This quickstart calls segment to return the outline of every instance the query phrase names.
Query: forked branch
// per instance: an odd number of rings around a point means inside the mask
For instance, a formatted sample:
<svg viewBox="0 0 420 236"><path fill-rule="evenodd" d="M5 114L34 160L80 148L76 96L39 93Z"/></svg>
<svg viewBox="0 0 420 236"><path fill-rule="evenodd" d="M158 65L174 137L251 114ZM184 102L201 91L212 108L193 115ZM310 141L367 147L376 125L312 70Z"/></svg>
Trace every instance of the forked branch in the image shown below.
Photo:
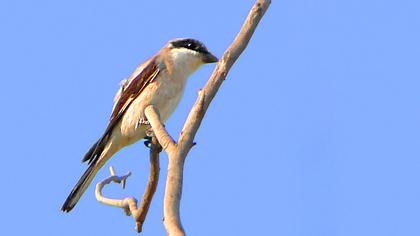
<svg viewBox="0 0 420 236"><path fill-rule="evenodd" d="M168 235L173 236L183 236L185 233L181 223L180 214L180 202L182 191L184 161L188 153L192 147L194 138L208 107L227 75L232 66L247 46L259 22L268 8L271 2L270 0L257 0L248 15L239 32L218 63L211 76L203 89L200 90L196 101L189 114L177 143L172 138L165 129L160 120L158 112L153 106L146 107L145 114L152 127L154 135L168 155L169 158L164 200L164 225ZM131 214L136 220L136 228L139 233L149 206L144 207L142 202L140 209L137 209L137 200L133 198L127 198L120 200L104 198L101 194L101 190L104 185L112 181L117 182L123 182L128 176L122 177L112 176L97 185L97 197L98 201L111 205L123 208L129 215ZM150 196L145 193L142 200L150 203L153 194ZM149 177L149 181L155 180L157 184L157 177L153 178Z"/></svg>
<svg viewBox="0 0 420 236"><path fill-rule="evenodd" d="M230 69L237 59L245 49L255 30L259 22L268 8L271 2L270 0L257 0L248 15L240 31L232 43L228 48L214 70L210 78L204 88L199 92L198 97L186 120L177 144L172 139L158 118L159 116L152 106L147 107L145 113L154 131L157 138L168 154L169 159L164 200L164 224L168 235L175 236L180 236L185 235L181 222L179 211L182 191L183 173L184 162L187 155L193 145L193 141L199 127L208 107L227 75Z"/></svg>
<svg viewBox="0 0 420 236"><path fill-rule="evenodd" d="M135 219L136 224L135 229L137 232L141 232L146 216L158 184L160 166L159 168L159 154L162 149L159 143L155 137L152 137L151 141L150 154L150 172L146 189L143 195L141 203L139 209L137 206L137 199L133 197L127 197L123 199L117 199L107 198L102 195L102 188L107 184L111 182L121 183L124 189L126 181L131 174L131 173L120 177L115 175L114 169L110 167L111 176L104 180L100 182L96 185L95 195L97 200L102 203L109 205L118 207L123 208L126 215L131 216Z"/></svg>

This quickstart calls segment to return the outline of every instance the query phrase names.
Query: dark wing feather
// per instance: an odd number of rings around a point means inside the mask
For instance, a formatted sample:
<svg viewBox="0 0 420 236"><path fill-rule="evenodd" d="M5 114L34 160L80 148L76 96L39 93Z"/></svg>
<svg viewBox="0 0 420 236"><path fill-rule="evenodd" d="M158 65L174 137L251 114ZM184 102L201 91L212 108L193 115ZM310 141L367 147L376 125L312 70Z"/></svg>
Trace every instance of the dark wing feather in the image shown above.
<svg viewBox="0 0 420 236"><path fill-rule="evenodd" d="M123 89L118 100L117 100L111 115L109 123L104 133L98 141L91 147L82 160L83 162L88 161L89 164L96 161L102 153L111 135L114 128L118 123L123 115L134 99L138 97L148 84L152 82L156 77L159 73L159 68L156 62L156 58L151 58L147 63L141 72L137 76L130 80L129 84Z"/></svg>

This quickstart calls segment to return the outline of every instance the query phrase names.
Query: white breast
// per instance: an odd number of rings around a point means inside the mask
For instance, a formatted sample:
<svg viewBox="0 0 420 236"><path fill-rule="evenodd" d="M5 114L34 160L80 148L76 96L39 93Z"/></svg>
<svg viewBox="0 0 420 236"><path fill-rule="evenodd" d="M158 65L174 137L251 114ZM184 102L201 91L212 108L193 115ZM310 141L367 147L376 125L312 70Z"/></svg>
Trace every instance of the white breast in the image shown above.
<svg viewBox="0 0 420 236"><path fill-rule="evenodd" d="M145 89L132 103L128 108L122 119L121 126L121 134L135 141L144 137L145 135L145 128L138 124L140 120L145 119L144 110L148 105L154 105L159 112L162 122L165 122L170 116L176 108L179 103L183 93L185 85L185 80L177 82L166 73L162 72L154 82L148 85Z"/></svg>
<svg viewBox="0 0 420 236"><path fill-rule="evenodd" d="M127 137L133 142L137 141L145 136L145 127L138 124L140 120L145 119L144 110L148 105L154 105L159 112L162 122L166 122L167 120L177 107L183 94L187 78L202 64L201 59L195 55L188 51L176 49L170 55L172 63L171 68L171 73L168 72L169 68L162 69L156 79L150 84L144 90L133 102L128 108L122 119L120 128L122 136Z"/></svg>

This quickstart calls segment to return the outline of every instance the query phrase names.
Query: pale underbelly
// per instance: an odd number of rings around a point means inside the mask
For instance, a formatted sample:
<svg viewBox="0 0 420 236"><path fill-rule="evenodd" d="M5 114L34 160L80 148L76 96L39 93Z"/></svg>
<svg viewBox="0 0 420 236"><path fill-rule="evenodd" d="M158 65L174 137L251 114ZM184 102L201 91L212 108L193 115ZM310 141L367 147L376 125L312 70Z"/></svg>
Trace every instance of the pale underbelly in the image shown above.
<svg viewBox="0 0 420 236"><path fill-rule="evenodd" d="M144 110L148 105L153 105L158 111L162 122L165 123L170 116L174 111L179 103L183 92L182 88L172 86L169 84L150 84L130 105L124 115L118 128L121 136L126 140L127 145L131 144L146 136L146 130L151 127L139 123L145 119Z"/></svg>

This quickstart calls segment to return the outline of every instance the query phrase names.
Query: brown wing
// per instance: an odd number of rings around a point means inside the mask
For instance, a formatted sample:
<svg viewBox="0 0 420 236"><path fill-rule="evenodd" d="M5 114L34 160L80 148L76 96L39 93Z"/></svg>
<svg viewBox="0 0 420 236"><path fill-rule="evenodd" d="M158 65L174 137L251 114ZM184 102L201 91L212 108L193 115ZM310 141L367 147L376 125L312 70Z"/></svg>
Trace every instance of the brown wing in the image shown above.
<svg viewBox="0 0 420 236"><path fill-rule="evenodd" d="M159 68L156 62L156 58L151 58L147 63L138 75L133 78L130 78L127 86L122 90L118 100L116 101L110 118L109 123L104 133L101 137L90 149L86 154L82 160L83 162L88 161L89 164L96 161L101 154L105 147L111 135L114 128L118 123L134 99L138 97L148 84L152 82L156 77L159 73Z"/></svg>

